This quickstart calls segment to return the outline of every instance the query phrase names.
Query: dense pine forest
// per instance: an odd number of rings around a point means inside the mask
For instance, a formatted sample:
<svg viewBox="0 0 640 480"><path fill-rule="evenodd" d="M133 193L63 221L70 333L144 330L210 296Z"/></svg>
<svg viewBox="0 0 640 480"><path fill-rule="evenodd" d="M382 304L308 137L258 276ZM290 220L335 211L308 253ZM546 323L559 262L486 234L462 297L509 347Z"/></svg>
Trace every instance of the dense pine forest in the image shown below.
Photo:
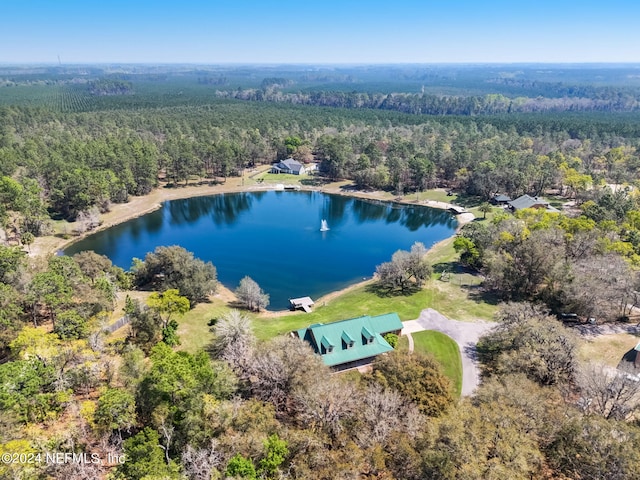
<svg viewBox="0 0 640 480"><path fill-rule="evenodd" d="M318 479L640 479L640 382L634 370L623 375L578 356L583 338L557 318L568 312L606 324L628 324L640 299L640 79L634 66L492 66L310 67L76 66L0 67L0 477L20 479L76 478L151 479L281 478ZM454 242L460 266L482 278L481 300L500 304L496 328L478 344L483 380L474 396L459 399L435 358L399 349L376 360L372 374L333 375L304 343L285 335L259 341L252 331L252 316L232 309L211 320L215 341L203 352L180 351L176 319L217 290L216 269L178 247L159 248L124 271L94 252L48 257L28 255L35 238L55 234L64 223L68 237L92 230L112 207L161 188L198 184L220 185L257 167L290 157L320 167L310 187L343 180L359 191L386 191L397 197L437 188L455 192L462 206L485 206L494 194L545 196L566 207L561 213L525 209L514 214L487 208L491 218L463 226ZM127 297L125 312L132 321L128 335L115 338L105 329L119 295L139 289L152 292L146 302ZM95 453L102 461L56 462L43 459L46 452Z"/></svg>

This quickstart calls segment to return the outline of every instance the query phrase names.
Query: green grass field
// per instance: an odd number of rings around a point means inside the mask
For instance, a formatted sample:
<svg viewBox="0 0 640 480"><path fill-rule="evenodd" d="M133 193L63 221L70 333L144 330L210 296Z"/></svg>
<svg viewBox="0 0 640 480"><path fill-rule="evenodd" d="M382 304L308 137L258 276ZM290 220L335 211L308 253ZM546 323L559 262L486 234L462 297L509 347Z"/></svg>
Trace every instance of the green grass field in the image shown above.
<svg viewBox="0 0 640 480"><path fill-rule="evenodd" d="M280 174L275 174L266 172L255 177L256 180L261 180L265 183L272 184L287 184L300 185L301 180L307 179L310 176L306 175Z"/></svg>
<svg viewBox="0 0 640 480"><path fill-rule="evenodd" d="M412 335L414 342L414 351L433 355L442 366L446 376L451 379L456 398L460 397L462 384L462 362L459 348L455 341L443 333L430 330L413 333Z"/></svg>
<svg viewBox="0 0 640 480"><path fill-rule="evenodd" d="M176 319L179 324L178 333L181 343L178 349L193 353L206 348L214 338L208 321L218 318L230 309L225 302L214 298L211 303L203 303L199 304L182 317Z"/></svg>

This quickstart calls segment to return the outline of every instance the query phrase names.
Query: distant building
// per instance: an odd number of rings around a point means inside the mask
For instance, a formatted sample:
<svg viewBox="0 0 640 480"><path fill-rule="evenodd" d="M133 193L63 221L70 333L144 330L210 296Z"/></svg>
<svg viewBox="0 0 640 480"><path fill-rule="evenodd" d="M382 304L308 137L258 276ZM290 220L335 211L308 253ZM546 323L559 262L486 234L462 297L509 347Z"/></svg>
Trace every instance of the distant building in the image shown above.
<svg viewBox="0 0 640 480"><path fill-rule="evenodd" d="M301 175L306 173L305 167L300 163L292 158L289 158L272 165L270 173L274 173L278 174L282 173L287 174Z"/></svg>
<svg viewBox="0 0 640 480"><path fill-rule="evenodd" d="M508 202L511 209L515 211L520 210L527 208L544 209L549 212L554 212L558 214L559 210L553 207L545 200L539 197L532 197L525 194L512 201Z"/></svg>
<svg viewBox="0 0 640 480"><path fill-rule="evenodd" d="M364 316L335 322L327 324L314 324L291 333L310 344L316 354L321 355L324 363L336 370L342 370L357 367L371 363L377 355L394 350L382 336L388 333L394 333L399 335L402 329L402 323L395 312L377 316Z"/></svg>

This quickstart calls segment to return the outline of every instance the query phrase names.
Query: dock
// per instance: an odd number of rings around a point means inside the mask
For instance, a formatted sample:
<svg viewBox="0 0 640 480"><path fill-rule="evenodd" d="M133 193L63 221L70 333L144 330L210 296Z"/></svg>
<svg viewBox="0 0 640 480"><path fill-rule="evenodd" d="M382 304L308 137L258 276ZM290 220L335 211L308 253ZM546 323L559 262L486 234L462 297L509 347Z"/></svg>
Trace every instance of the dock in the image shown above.
<svg viewBox="0 0 640 480"><path fill-rule="evenodd" d="M463 207L458 206L450 205L448 209L448 211L449 211L454 214L457 215L461 214L466 213L466 209Z"/></svg>
<svg viewBox="0 0 640 480"><path fill-rule="evenodd" d="M313 300L307 296L298 298L290 299L290 305L292 310L301 309L307 313L311 313L311 308L314 304Z"/></svg>

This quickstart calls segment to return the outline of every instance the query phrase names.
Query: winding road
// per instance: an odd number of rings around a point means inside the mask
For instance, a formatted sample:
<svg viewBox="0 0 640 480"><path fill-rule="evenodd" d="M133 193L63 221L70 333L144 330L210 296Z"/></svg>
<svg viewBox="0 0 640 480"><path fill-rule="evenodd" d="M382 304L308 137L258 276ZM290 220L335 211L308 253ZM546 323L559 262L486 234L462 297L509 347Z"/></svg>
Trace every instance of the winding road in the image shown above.
<svg viewBox="0 0 640 480"><path fill-rule="evenodd" d="M408 335L410 351L413 344L413 340L410 334L425 330L435 330L450 336L458 345L461 353L463 374L462 383L462 396L470 396L478 386L480 379L480 373L477 356L476 347L479 338L494 327L496 323L483 321L465 322L449 319L435 310L430 308L422 311L418 319L409 321L403 322L402 335Z"/></svg>

